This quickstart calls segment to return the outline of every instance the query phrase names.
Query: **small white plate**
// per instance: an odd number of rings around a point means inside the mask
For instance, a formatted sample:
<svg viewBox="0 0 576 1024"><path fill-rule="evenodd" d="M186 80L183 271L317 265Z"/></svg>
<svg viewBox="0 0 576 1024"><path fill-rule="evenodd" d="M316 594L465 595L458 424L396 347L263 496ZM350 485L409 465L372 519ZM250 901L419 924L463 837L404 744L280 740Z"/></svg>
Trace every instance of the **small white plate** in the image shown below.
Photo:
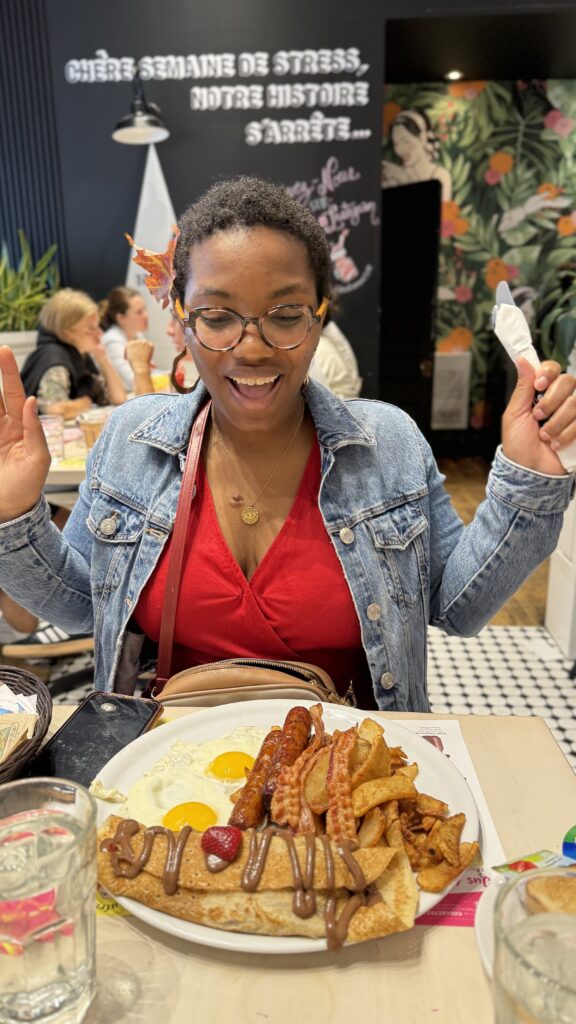
<svg viewBox="0 0 576 1024"><path fill-rule="evenodd" d="M202 742L222 736L237 726L252 725L267 731L274 724L281 725L290 708L296 705L310 706L315 702L278 700L250 701L224 705L179 718L147 733L128 745L107 763L97 777L104 786L125 792L159 760L176 740ZM420 769L417 781L419 789L447 802L451 815L462 810L467 817L462 840L471 842L479 837L479 821L474 799L466 781L451 761L433 746L395 721L384 722L386 740L389 744L402 746L410 761L417 761ZM152 909L133 900L119 897L117 901L139 919L171 935L217 948L242 952L275 954L320 952L326 948L325 940L297 937L273 937L224 931L195 924ZM328 731L347 728L370 716L368 712L339 705L324 704L323 716ZM426 912L442 899L459 879L454 879L444 891L436 894L420 892L418 915ZM100 824L115 810L114 804L98 801L98 820Z"/></svg>

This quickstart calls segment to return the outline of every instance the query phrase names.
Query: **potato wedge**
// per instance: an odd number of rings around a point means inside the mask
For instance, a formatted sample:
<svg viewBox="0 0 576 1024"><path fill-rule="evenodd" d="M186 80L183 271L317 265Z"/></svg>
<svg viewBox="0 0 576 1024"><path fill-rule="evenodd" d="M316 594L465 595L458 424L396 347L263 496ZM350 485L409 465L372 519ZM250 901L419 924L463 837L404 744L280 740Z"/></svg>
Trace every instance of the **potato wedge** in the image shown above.
<svg viewBox="0 0 576 1024"><path fill-rule="evenodd" d="M365 815L357 835L357 840L361 847L370 847L375 846L383 834L386 826L386 821L384 815L379 807L375 807Z"/></svg>
<svg viewBox="0 0 576 1024"><path fill-rule="evenodd" d="M390 800L407 798L416 799L418 795L412 781L400 775L395 775L382 779L375 779L364 783L353 790L352 796L353 808L355 817L361 817L371 809Z"/></svg>
<svg viewBox="0 0 576 1024"><path fill-rule="evenodd" d="M417 798L417 809L421 815L425 815L435 817L444 817L448 812L448 805L442 801L423 793L418 793Z"/></svg>
<svg viewBox="0 0 576 1024"><path fill-rule="evenodd" d="M450 865L445 859L434 866L425 868L418 873L417 881L422 891L437 893L442 891L451 880L455 878L472 863L479 851L479 845L476 841L472 843L461 843L460 848L459 865Z"/></svg>
<svg viewBox="0 0 576 1024"><path fill-rule="evenodd" d="M306 778L304 786L304 796L309 806L314 813L321 814L327 810L328 806L328 795L326 785L326 781L330 758L330 747L326 747L311 769Z"/></svg>
<svg viewBox="0 0 576 1024"><path fill-rule="evenodd" d="M458 866L460 859L460 841L465 822L465 814L459 813L440 822L439 827L436 832L434 838L434 843L438 848L447 862L453 866Z"/></svg>

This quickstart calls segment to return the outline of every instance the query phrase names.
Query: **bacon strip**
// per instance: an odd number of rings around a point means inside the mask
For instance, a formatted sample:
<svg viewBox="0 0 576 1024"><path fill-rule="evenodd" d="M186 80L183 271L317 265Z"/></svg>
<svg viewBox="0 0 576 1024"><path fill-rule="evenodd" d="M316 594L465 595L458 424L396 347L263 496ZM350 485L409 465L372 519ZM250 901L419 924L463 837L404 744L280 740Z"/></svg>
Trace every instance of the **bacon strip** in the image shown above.
<svg viewBox="0 0 576 1024"><path fill-rule="evenodd" d="M338 735L332 745L326 783L328 798L328 808L326 816L326 834L335 842L339 842L345 839L354 839L356 835L356 823L353 809L351 779L349 768L349 759L357 737L357 727L354 727Z"/></svg>
<svg viewBox="0 0 576 1024"><path fill-rule="evenodd" d="M303 788L308 765L316 753L324 745L325 733L321 705L314 705L310 711L315 734L313 740L294 763L281 769L272 799L270 812L272 821L279 825L287 825L294 831L300 831L299 827L302 805L304 803ZM310 819L305 815L306 831L315 831L314 818Z"/></svg>

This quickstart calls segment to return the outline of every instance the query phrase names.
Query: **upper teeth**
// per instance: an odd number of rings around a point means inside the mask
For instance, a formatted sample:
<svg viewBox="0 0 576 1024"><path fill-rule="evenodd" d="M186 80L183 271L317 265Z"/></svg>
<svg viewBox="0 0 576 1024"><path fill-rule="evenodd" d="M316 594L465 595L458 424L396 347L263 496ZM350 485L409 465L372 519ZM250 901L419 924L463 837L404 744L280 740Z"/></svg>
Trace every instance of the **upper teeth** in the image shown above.
<svg viewBox="0 0 576 1024"><path fill-rule="evenodd" d="M274 383L277 378L277 374L276 376L253 378L244 378L234 377L230 378L236 383L239 384L252 386L257 385L262 385Z"/></svg>

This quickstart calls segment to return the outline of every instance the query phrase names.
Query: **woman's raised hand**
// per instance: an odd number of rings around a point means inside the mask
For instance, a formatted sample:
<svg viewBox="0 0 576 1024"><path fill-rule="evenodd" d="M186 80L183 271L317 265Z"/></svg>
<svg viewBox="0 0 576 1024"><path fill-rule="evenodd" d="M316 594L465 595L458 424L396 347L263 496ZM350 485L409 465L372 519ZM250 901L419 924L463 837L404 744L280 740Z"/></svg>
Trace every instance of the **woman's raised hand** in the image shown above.
<svg viewBox="0 0 576 1024"><path fill-rule="evenodd" d="M134 339L127 342L126 349L126 358L134 372L143 371L148 371L153 367L152 358L154 350L154 345L150 341L143 339Z"/></svg>
<svg viewBox="0 0 576 1024"><path fill-rule="evenodd" d="M6 522L16 518L33 508L40 498L50 465L50 456L38 414L36 398L26 398L13 352L8 346L0 346L0 372L2 376L2 390L0 398L0 522Z"/></svg>
<svg viewBox="0 0 576 1024"><path fill-rule="evenodd" d="M559 364L552 361L543 362L537 374L525 359L520 358L516 361L518 380L502 419L502 438L503 452L508 458L522 466L545 474L560 475L566 472L558 456L559 449L576 441L576 377L561 372ZM535 390L540 394L539 403L534 405Z"/></svg>

